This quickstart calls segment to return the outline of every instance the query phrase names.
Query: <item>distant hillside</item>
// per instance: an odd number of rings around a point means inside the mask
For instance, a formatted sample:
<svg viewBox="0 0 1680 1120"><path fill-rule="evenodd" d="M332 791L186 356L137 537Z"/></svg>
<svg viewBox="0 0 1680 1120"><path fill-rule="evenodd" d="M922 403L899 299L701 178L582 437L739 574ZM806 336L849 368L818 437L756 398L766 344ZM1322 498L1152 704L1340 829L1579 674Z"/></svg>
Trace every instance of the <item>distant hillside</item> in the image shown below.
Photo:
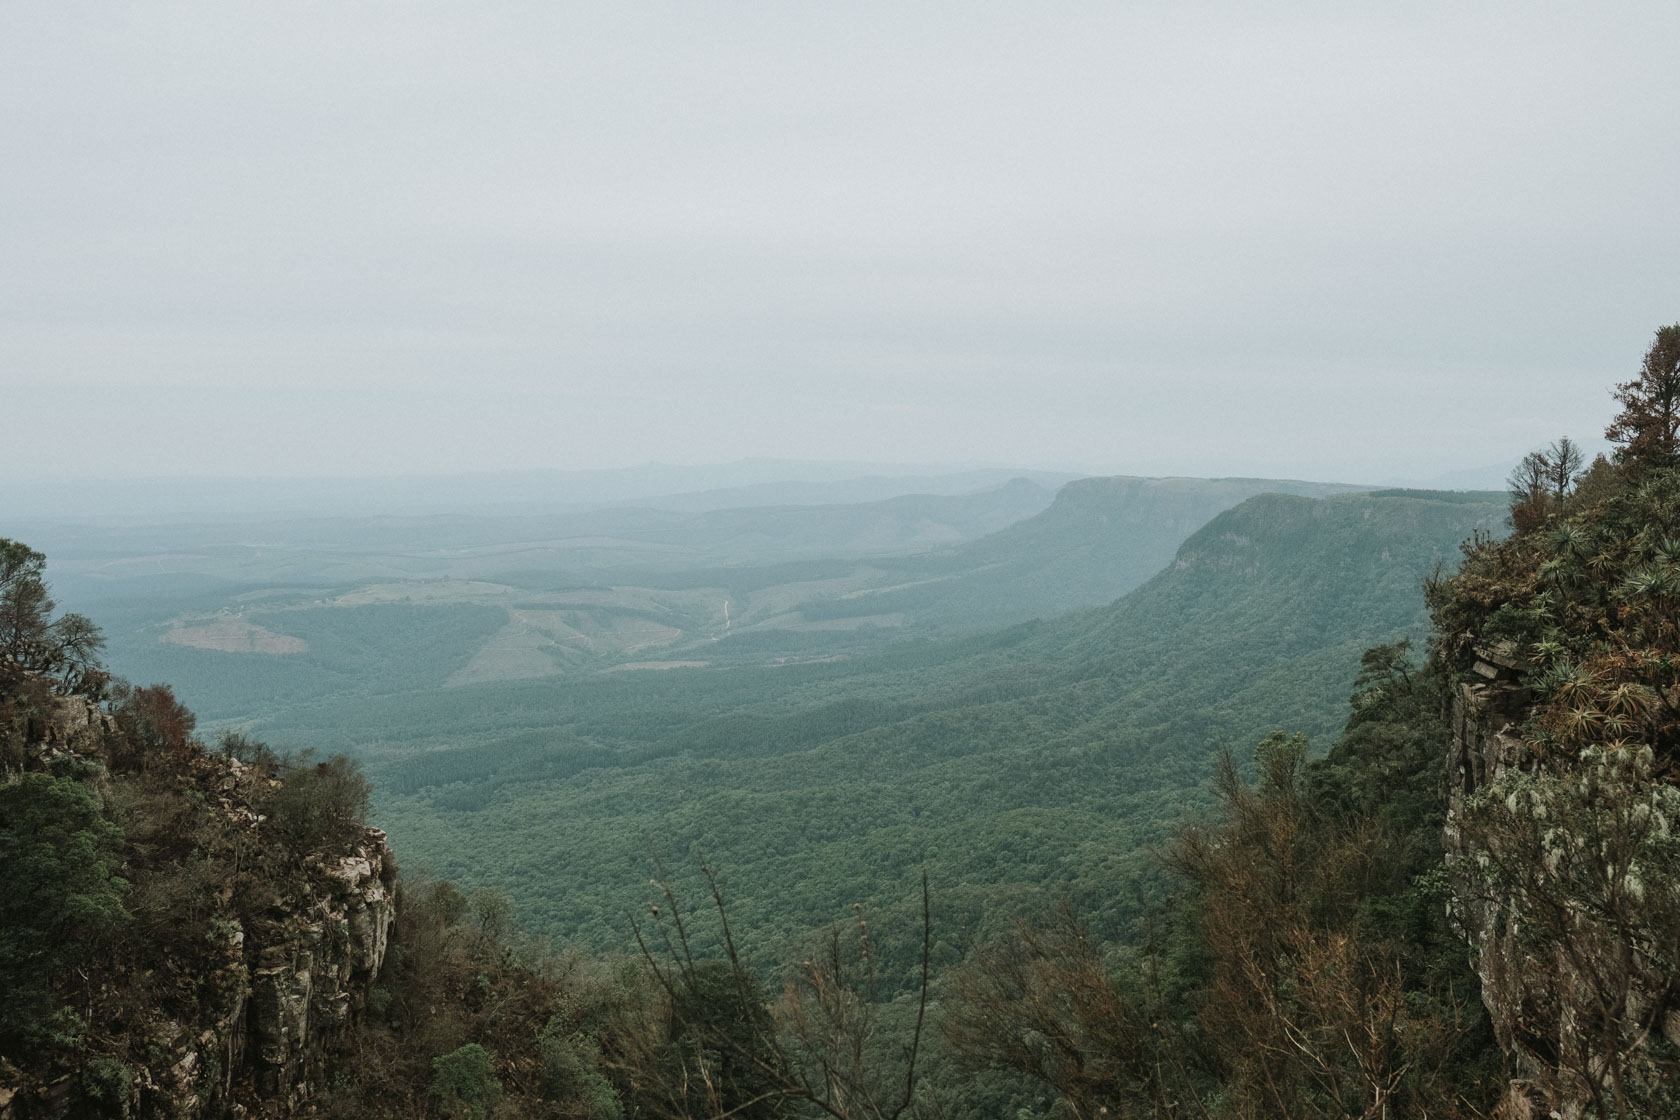
<svg viewBox="0 0 1680 1120"><path fill-rule="evenodd" d="M829 619L901 611L924 622L956 620L1005 624L1107 603L1145 582L1166 565L1184 540L1218 514L1255 495L1272 493L1319 497L1358 490L1353 486L1272 479L1087 478L1064 485L1048 510L942 554L909 560L900 567L909 585L873 590L805 609L808 617Z"/></svg>
<svg viewBox="0 0 1680 1120"><path fill-rule="evenodd" d="M1460 542L1475 532L1502 535L1508 509L1503 494L1386 491L1316 500L1274 494L1260 495L1218 516L1183 543L1170 567L1128 597L1037 636L1029 648L1078 666L1088 679L1126 679L1129 704L1151 699L1163 733L1177 735L1193 726L1219 728L1226 741L1244 742L1259 728L1288 727L1322 737L1335 733L1344 716L1341 707L1363 648L1407 634L1421 636L1428 626L1420 585L1437 563L1456 567ZM1194 713L1183 710L1187 684L1200 691L1207 707ZM1146 709L1134 705L1130 718L1135 724Z"/></svg>
<svg viewBox="0 0 1680 1120"><path fill-rule="evenodd" d="M624 564L677 568L706 564L750 565L799 559L898 553L948 546L994 532L1046 509L1056 492L1022 477L998 486L963 494L903 494L874 501L811 505L758 505L690 513L654 508L611 508L573 516L554 526L567 535L559 540L517 542L526 550L520 562L546 558L569 568L580 558L592 569Z"/></svg>
<svg viewBox="0 0 1680 1120"><path fill-rule="evenodd" d="M452 875L509 889L546 932L612 943L626 909L638 905L651 852L672 860L708 859L730 871L741 922L772 942L798 933L802 914L840 912L857 900L891 911L926 866L956 924L987 923L1063 891L1104 922L1123 922L1137 912L1129 883L1156 873L1145 848L1201 804L1217 750L1246 750L1272 728L1309 731L1323 742L1339 727L1361 650L1424 629L1420 583L1435 562L1454 563L1460 541L1474 531L1499 532L1507 512L1500 495L1394 494L1329 497L1259 496L1220 516L1186 540L1168 569L1111 607L950 644L908 645L848 663L688 671L639 681L580 678L562 689L510 685L485 694L471 746L418 755L393 743L370 763L387 790L381 817L407 850ZM299 734L331 734L326 710ZM409 718L448 718L442 706L420 707Z"/></svg>
<svg viewBox="0 0 1680 1120"><path fill-rule="evenodd" d="M1180 541L1220 510L1260 491L1326 493L1347 488L1283 480L1081 479L1054 495L1027 479L967 495L908 495L853 505L762 507L701 512L616 508L558 517L396 517L163 527L51 526L32 536L53 554L64 601L105 620L113 666L139 680L172 680L203 717L252 723L310 706L411 690L555 678L620 666L765 665L866 654L894 642L980 630L1108 603L1164 566Z"/></svg>

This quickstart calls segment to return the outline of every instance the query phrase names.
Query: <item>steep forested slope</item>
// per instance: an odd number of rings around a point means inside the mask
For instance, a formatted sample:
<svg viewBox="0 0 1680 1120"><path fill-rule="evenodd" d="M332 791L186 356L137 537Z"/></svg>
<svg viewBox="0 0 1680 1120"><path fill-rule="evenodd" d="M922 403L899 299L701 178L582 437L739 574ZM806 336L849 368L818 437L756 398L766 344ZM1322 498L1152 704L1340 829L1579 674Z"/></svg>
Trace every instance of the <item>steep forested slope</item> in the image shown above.
<svg viewBox="0 0 1680 1120"><path fill-rule="evenodd" d="M507 727L490 773L475 769L476 755L432 757L434 785L404 757L374 762L376 778L407 790L383 803L381 815L407 849L446 873L506 887L533 921L554 934L615 941L655 853L679 865L707 858L731 873L742 921L766 947L864 900L886 909L906 898L920 866L934 877L951 927L995 920L1063 891L1109 923L1137 911L1137 878L1154 866L1141 847L1163 838L1188 807L1201 806L1215 751L1249 744L1277 726L1328 737L1337 728L1362 649L1423 629L1422 579L1436 561L1452 561L1464 536L1498 529L1506 510L1495 498L1391 492L1326 500L1262 495L1221 516L1187 540L1168 570L1112 607L949 647L926 647L921 665L905 649L880 662L814 668L779 682L728 671L684 673L673 704L650 689L638 710L616 725L598 715L602 696L582 681L549 709L552 730Z"/></svg>
<svg viewBox="0 0 1680 1120"><path fill-rule="evenodd" d="M1339 485L1269 479L1207 479L1109 477L1083 479L1063 485L1049 509L990 535L941 553L902 561L907 586L870 590L835 602L804 608L812 618L839 618L903 610L918 620L1011 623L1106 603L1144 583L1169 562L1182 542L1216 515L1262 493L1322 497L1356 489Z"/></svg>

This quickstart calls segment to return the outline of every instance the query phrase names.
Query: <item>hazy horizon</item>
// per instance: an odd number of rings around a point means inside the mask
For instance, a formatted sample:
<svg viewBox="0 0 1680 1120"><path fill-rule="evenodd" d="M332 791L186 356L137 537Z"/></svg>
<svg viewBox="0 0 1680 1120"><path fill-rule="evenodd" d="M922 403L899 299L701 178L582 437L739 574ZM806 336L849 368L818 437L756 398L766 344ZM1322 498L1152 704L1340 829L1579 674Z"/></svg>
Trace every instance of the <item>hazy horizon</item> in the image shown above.
<svg viewBox="0 0 1680 1120"><path fill-rule="evenodd" d="M13 417L0 456L3 478L382 478L772 459L917 464L1079 464L1082 473L1381 481L1428 478L1508 461L1561 435L1594 444L1657 326L1680 318L1679 147L1665 143L1680 103L1669 45L1680 39L1680 5L1601 5L1051 4L1016 11L944 5L598 7L510 2L391 10L308 3L267 10L189 4L162 9L24 1L0 11L0 138L9 156L0 183L0 390Z"/></svg>
<svg viewBox="0 0 1680 1120"><path fill-rule="evenodd" d="M981 495L1023 479L1053 492L1076 478L1105 477L1211 480L1269 476L1150 475L1006 464L902 464L749 459L704 465L646 464L638 467L571 470L542 469L354 478L202 476L112 479L68 478L0 481L0 520L15 526L103 522L136 524L201 521L261 522L300 519L482 515L491 518L572 514L617 505L693 512L769 506L841 506L918 495ZM1410 487L1441 490L1502 491L1513 463L1501 463L1425 476L1275 480L1355 487Z"/></svg>
<svg viewBox="0 0 1680 1120"><path fill-rule="evenodd" d="M491 467L442 471L416 470L360 473L320 472L233 473L211 470L196 473L110 474L41 472L11 476L5 483L18 489L57 484L147 484L173 482L263 482L286 483L421 481L436 479L494 479L560 475L595 476L630 475L640 472L693 472L701 477L713 471L752 467L765 467L764 481L789 481L883 477L940 477L964 472L1011 471L1069 474L1084 477L1198 478L1205 479L1238 477L1287 478L1296 476L1224 472L1208 469L1177 472L1152 472L1072 462L1042 462L905 460L887 461L779 458L765 455L690 461L648 460L620 465ZM1302 481L1397 484L1401 481L1426 481L1424 474L1373 476L1315 476ZM1507 470L1516 460L1493 463L1457 463L1433 472L1429 477ZM1597 452L1609 446L1601 440L1579 440Z"/></svg>

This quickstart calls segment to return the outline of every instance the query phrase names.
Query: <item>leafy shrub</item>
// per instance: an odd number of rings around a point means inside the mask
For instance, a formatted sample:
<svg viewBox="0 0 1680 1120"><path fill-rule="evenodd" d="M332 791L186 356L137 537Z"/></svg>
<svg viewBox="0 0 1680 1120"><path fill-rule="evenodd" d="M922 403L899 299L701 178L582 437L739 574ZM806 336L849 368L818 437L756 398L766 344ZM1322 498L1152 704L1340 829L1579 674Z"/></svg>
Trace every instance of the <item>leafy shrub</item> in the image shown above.
<svg viewBox="0 0 1680 1120"><path fill-rule="evenodd" d="M90 1059L82 1068L78 1082L82 1104L87 1110L86 1114L94 1116L120 1116L125 1114L133 1088L133 1073L127 1065L116 1058L101 1056Z"/></svg>
<svg viewBox="0 0 1680 1120"><path fill-rule="evenodd" d="M243 764L256 767L264 773L273 773L279 769L280 759L276 752L265 743L235 731L225 731L218 737L217 746L220 753Z"/></svg>
<svg viewBox="0 0 1680 1120"><path fill-rule="evenodd" d="M335 755L323 762L315 762L313 752L306 751L296 757L282 760L280 767L281 784L262 800L258 809L268 817L268 828L279 834L296 853L304 853L349 843L358 837L365 826L371 787L357 765L343 755Z"/></svg>
<svg viewBox="0 0 1680 1120"><path fill-rule="evenodd" d="M113 764L144 769L161 757L168 757L178 762L187 759L195 748L193 736L196 720L194 714L176 699L170 686L162 684L137 688L121 682L112 688L112 712L122 733L120 740L124 750L113 753Z"/></svg>
<svg viewBox="0 0 1680 1120"><path fill-rule="evenodd" d="M545 1097L554 1100L572 1100L580 1102L589 1120L623 1120L623 1106L610 1081L601 1071L602 1057L599 1043L587 1034L574 1030L564 1016L556 1016L547 1025L537 1041L542 1063L542 1089Z"/></svg>
<svg viewBox="0 0 1680 1120"><path fill-rule="evenodd" d="M494 1076L490 1056L480 1044L470 1043L433 1059L433 1077L431 1092L442 1114L454 1120L484 1120L501 1096L501 1085Z"/></svg>

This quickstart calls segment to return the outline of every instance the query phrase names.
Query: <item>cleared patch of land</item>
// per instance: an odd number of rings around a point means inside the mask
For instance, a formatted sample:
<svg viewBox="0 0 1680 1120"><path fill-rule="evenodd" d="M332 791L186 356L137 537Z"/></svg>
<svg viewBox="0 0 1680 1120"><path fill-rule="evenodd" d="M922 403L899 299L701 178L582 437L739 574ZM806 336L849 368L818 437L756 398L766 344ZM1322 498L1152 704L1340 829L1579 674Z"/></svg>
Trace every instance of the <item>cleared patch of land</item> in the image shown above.
<svg viewBox="0 0 1680 1120"><path fill-rule="evenodd" d="M516 618L487 640L474 654L468 663L445 680L445 687L536 678L558 674L562 670L551 655L556 643L549 634L525 624Z"/></svg>
<svg viewBox="0 0 1680 1120"><path fill-rule="evenodd" d="M308 651L309 645L302 639L277 633L239 619L225 619L186 626L176 626L161 636L160 641L196 648L230 653L301 654Z"/></svg>
<svg viewBox="0 0 1680 1120"><path fill-rule="evenodd" d="M868 627L895 628L903 627L905 623L905 616L903 612L886 613L816 621L803 621L787 625L788 629L807 632L856 630Z"/></svg>
<svg viewBox="0 0 1680 1120"><path fill-rule="evenodd" d="M614 666L602 671L608 673L644 670L667 670L687 668L700 668L707 667L711 662L694 660L679 660L677 661L649 661L629 662Z"/></svg>
<svg viewBox="0 0 1680 1120"><path fill-rule="evenodd" d="M682 629L633 615L620 615L593 605L578 610L565 605L508 610L510 622L484 642L467 664L444 681L447 687L555 676L587 658L624 656L678 642L685 635Z"/></svg>
<svg viewBox="0 0 1680 1120"><path fill-rule="evenodd" d="M516 589L503 584L476 580L436 579L424 579L366 584L350 592L336 596L327 605L338 607L353 607L384 603L411 603L420 604L454 602L499 603L518 595Z"/></svg>

